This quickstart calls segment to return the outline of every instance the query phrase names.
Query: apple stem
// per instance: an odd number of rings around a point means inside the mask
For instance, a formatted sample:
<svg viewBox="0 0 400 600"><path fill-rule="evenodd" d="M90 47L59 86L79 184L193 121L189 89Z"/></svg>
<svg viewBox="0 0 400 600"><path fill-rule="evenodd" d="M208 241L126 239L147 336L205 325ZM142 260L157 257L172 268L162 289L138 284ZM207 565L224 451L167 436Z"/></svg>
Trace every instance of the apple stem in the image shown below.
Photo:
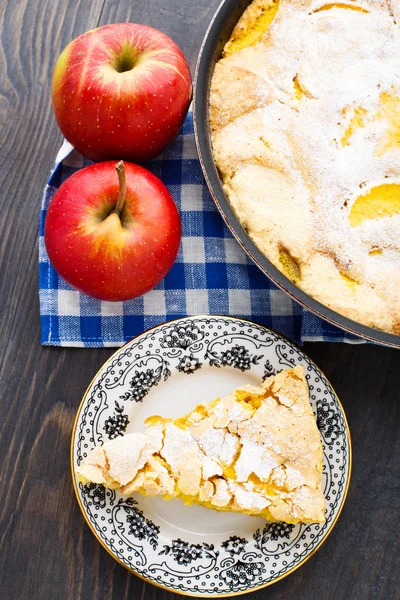
<svg viewBox="0 0 400 600"><path fill-rule="evenodd" d="M119 192L117 202L113 211L111 211L119 216L123 209L125 203L126 193L126 175L123 161L122 160L117 163L116 168L118 174L119 182Z"/></svg>

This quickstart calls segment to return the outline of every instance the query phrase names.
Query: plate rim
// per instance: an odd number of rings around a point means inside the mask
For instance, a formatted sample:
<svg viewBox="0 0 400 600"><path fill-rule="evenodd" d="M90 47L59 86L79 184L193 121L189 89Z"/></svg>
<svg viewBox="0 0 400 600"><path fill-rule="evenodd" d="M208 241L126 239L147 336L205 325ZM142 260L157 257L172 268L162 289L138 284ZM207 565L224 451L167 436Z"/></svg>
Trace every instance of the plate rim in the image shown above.
<svg viewBox="0 0 400 600"><path fill-rule="evenodd" d="M150 332L160 327L174 323L202 318L221 318L233 321L242 321L254 326L260 327L284 340L290 342L298 351L306 356L313 366L322 373L329 385L341 410L345 426L346 437L348 445L348 473L343 496L337 513L327 533L312 550L308 555L291 569L273 580L247 590L220 594L206 594L203 598L227 598L252 593L272 585L285 578L302 566L321 548L332 532L340 516L346 501L352 476L352 443L350 430L344 408L335 390L327 376L309 356L294 342L282 334L270 328L245 318L230 315L210 314L199 314L169 320L146 329L118 348L111 355L99 368L85 390L77 408L72 429L70 445L70 465L73 487L78 505L86 523L96 539L114 560L132 574L149 584L167 591L188 597L199 597L189 592L176 590L172 590L169 586L152 581L128 566L116 556L99 536L88 518L81 501L76 482L74 447L78 421L89 391L102 370L114 359L119 352L133 341Z"/></svg>

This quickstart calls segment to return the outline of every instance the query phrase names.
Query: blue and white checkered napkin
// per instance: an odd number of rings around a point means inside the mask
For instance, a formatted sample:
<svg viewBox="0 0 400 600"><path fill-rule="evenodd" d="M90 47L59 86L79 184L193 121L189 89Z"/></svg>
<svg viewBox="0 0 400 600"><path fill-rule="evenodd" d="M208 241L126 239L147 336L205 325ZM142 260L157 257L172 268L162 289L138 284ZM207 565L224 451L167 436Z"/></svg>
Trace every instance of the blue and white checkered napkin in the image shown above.
<svg viewBox="0 0 400 600"><path fill-rule="evenodd" d="M275 286L251 261L233 237L216 208L203 178L194 140L192 115L190 111L179 135L163 154L146 166L163 181L172 195L180 211L182 222L182 241L178 257L172 269L156 288L142 297L124 302L106 302L96 300L78 292L61 279L51 265L44 244L44 224L47 208L52 196L64 180L88 163L66 142L60 150L55 168L45 189L41 210L39 248L39 284L42 345L86 347L119 346L150 327L168 320L194 314L213 314L243 316L274 329L300 344L306 341L360 341L325 322L303 308Z"/></svg>

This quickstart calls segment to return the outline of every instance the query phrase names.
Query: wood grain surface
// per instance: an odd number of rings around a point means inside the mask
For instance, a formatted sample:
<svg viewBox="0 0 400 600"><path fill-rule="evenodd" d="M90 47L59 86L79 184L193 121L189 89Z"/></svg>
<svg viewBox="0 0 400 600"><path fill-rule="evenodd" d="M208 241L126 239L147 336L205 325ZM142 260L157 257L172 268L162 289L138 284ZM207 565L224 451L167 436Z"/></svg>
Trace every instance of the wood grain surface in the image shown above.
<svg viewBox="0 0 400 600"><path fill-rule="evenodd" d="M148 585L122 568L103 550L86 525L74 497L69 468L69 448L72 423L82 395L89 381L112 350L42 348L39 341L39 312L37 286L37 239L41 194L62 138L52 114L50 100L51 73L60 51L73 38L96 25L122 21L135 21L149 24L166 32L181 46L193 69L203 35L219 0L33 0L1 1L0 6L0 184L0 355L1 391L0 414L0 596L1 600L170 600L179 596ZM307 344L305 349L332 381L344 405L352 433L354 458L352 483L343 513L328 541L302 568L277 584L253 594L254 600L395 600L400 598L399 498L400 458L399 438L400 352L372 345Z"/></svg>

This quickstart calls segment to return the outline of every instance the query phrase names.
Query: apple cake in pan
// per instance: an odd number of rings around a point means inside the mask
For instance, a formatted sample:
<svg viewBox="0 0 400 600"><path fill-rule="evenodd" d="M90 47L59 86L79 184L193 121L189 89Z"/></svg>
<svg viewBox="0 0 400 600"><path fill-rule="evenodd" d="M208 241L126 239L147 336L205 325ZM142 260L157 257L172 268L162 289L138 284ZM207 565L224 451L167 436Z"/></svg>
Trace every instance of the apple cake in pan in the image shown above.
<svg viewBox="0 0 400 600"><path fill-rule="evenodd" d="M244 228L270 261L308 294L341 314L375 328L400 334L400 30L400 0L350 0L330 3L317 0L255 0L245 11L233 31L213 74L210 99L210 120L214 156L227 197Z"/></svg>

